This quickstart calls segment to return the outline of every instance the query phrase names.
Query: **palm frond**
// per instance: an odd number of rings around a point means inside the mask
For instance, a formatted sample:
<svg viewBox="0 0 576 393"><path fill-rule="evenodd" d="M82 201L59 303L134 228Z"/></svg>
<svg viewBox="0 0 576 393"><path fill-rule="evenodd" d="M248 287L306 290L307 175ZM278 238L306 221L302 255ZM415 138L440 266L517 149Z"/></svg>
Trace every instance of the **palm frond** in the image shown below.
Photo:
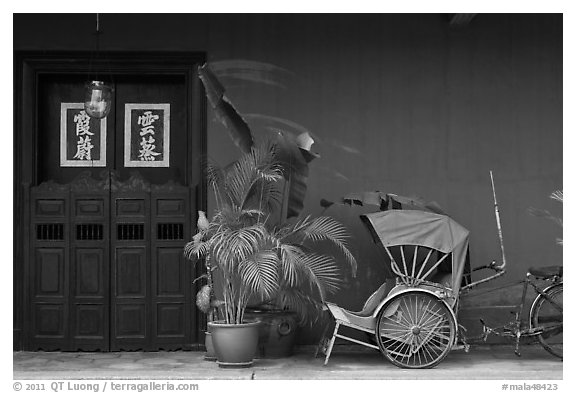
<svg viewBox="0 0 576 393"><path fill-rule="evenodd" d="M561 227L563 227L563 221L561 218L557 217L552 214L547 210L530 207L529 209L528 207L528 212L532 215L538 217L548 219L552 221Z"/></svg>
<svg viewBox="0 0 576 393"><path fill-rule="evenodd" d="M206 167L206 173L208 184L212 185L221 186L223 183L225 176L225 172L223 168L215 161L211 159L208 159L205 165Z"/></svg>
<svg viewBox="0 0 576 393"><path fill-rule="evenodd" d="M297 245L279 243L278 247L280 258L280 264L279 269L282 271L281 276L286 283L290 286L297 286L299 282L298 277L298 270L297 266L301 258L303 253L301 249Z"/></svg>
<svg viewBox="0 0 576 393"><path fill-rule="evenodd" d="M272 181L262 178L255 180L244 202L243 208L245 209L254 206L268 213L273 212L275 208L281 206L283 194L276 182L282 178L275 179Z"/></svg>
<svg viewBox="0 0 576 393"><path fill-rule="evenodd" d="M217 233L211 238L212 248L214 254L219 263L229 271L234 271L234 265L256 253L260 250L262 245L268 234L265 227L261 224L233 229L223 230Z"/></svg>
<svg viewBox="0 0 576 393"><path fill-rule="evenodd" d="M563 190L555 190L550 196L551 199L558 201L562 203L563 203Z"/></svg>
<svg viewBox="0 0 576 393"><path fill-rule="evenodd" d="M194 240L187 243L184 248L184 256L188 259L194 261L206 256L210 250L210 246L208 242Z"/></svg>
<svg viewBox="0 0 576 393"><path fill-rule="evenodd" d="M259 294L264 298L269 298L274 294L278 287L278 272L277 267L278 261L277 254L270 250L264 250L254 254L238 263L238 273L245 283L249 288L251 292Z"/></svg>
<svg viewBox="0 0 576 393"><path fill-rule="evenodd" d="M258 209L240 209L239 211L240 215L249 216L253 217L256 216L262 216L266 214L262 211Z"/></svg>
<svg viewBox="0 0 576 393"><path fill-rule="evenodd" d="M295 272L296 282L294 286L304 290L307 286L310 290L312 296L317 293L321 301L324 301L327 293L332 293L340 288L341 280L339 276L339 270L334 260L330 256L308 252L306 253L296 253L294 259L290 261Z"/></svg>
<svg viewBox="0 0 576 393"><path fill-rule="evenodd" d="M265 146L252 149L251 154L246 154L239 158L228 172L226 178L227 191L234 203L242 208L246 208L247 204L254 200L253 196L258 194L257 186L261 186L260 182L276 182L282 178L281 168L274 160L274 156L273 149ZM261 204L259 200L257 204Z"/></svg>
<svg viewBox="0 0 576 393"><path fill-rule="evenodd" d="M319 288L322 301L324 301L326 293L335 293L341 286L342 282L339 269L334 259L327 255L311 253L306 253L301 260L302 264L301 267L305 266L308 271L307 277L312 278L313 276L314 280L310 280L310 284Z"/></svg>
<svg viewBox="0 0 576 393"><path fill-rule="evenodd" d="M263 208L265 208L267 212L272 212L282 207L283 194L282 190L278 187L276 183L265 182L261 189L263 202L265 201Z"/></svg>
<svg viewBox="0 0 576 393"><path fill-rule="evenodd" d="M347 241L349 237L347 230L344 226L330 217L322 216L310 221L300 229L304 234L304 240L321 241L325 240L335 245L342 253L344 255L352 270L352 276L356 276L357 264L356 259L350 251L348 247Z"/></svg>

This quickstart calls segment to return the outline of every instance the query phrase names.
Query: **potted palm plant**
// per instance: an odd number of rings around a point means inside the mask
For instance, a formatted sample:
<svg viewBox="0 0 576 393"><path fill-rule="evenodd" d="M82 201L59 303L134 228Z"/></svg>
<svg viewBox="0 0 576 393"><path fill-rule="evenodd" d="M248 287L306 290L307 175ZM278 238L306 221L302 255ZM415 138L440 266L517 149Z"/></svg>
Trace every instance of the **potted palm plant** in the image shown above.
<svg viewBox="0 0 576 393"><path fill-rule="evenodd" d="M188 258L196 260L203 258L215 269L208 269L221 280L220 287L222 320L208 322L218 362L221 367L232 366L243 367L250 366L257 348L259 322L245 321L244 312L250 299L254 296L260 297L269 296L273 291L277 282L276 271L276 264L271 252L265 249L268 237L264 222L266 207L259 204L264 198L264 194L270 193L269 183L278 180L281 176L280 168L271 161L264 149L254 149L249 153L245 154L225 170L214 165L208 165L208 180L214 191L217 207L213 217L204 228L199 228L199 232L185 248L185 254Z"/></svg>
<svg viewBox="0 0 576 393"><path fill-rule="evenodd" d="M289 224L278 218L278 206L282 205L282 191L278 183L283 179L282 166L276 159L274 145L266 144L247 153L225 169L213 164L208 164L208 181L214 191L217 208L212 218L185 247L185 255L194 261L203 258L209 261L214 274L221 280L218 291L221 297L220 308L223 320L208 322L219 366L250 366L255 353L258 339L258 322L251 322L246 317L246 307L251 303L272 300L276 305L292 309L304 318L310 313L311 308L317 310L327 294L337 290L341 283L339 268L335 258L330 255L315 252L310 249L310 243L326 240L335 245L355 270L356 261L346 245L347 234L344 227L329 217L307 218Z"/></svg>

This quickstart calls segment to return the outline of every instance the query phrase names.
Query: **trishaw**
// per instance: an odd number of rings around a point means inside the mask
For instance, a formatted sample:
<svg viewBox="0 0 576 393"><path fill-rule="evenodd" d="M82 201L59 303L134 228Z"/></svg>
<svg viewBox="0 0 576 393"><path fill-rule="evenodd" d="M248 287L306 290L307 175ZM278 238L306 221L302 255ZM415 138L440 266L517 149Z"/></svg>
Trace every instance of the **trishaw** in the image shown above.
<svg viewBox="0 0 576 393"><path fill-rule="evenodd" d="M467 340L459 326L457 318L460 296L480 284L494 279L505 273L506 262L497 200L491 171L495 215L501 247L502 260L499 264L495 261L472 270L491 269L493 274L472 283L469 256L469 231L433 206L407 203L388 203L385 210L361 216L376 242L384 248L389 266L395 277L395 285L382 284L366 301L361 311L355 312L346 310L333 303L325 302L325 307L334 318L335 326L331 338L324 334L317 351L322 350L325 354L324 366L328 363L336 337L379 350L394 365L405 368L430 368L440 363L453 348L464 348L467 352L471 339ZM490 333L516 338L516 354L521 336L537 337L546 350L561 358L563 354L549 343L548 339L562 333L562 268L550 267L542 269L531 269L524 284L523 301L526 295L527 281L534 277L552 281L547 288L541 289L532 284L538 294L531 307L528 327L524 327L521 318L523 303L511 324L501 328L490 328L484 324L481 338L485 340ZM346 335L338 330L343 326L368 333L368 341L363 341ZM397 202L402 199L389 194L391 201Z"/></svg>

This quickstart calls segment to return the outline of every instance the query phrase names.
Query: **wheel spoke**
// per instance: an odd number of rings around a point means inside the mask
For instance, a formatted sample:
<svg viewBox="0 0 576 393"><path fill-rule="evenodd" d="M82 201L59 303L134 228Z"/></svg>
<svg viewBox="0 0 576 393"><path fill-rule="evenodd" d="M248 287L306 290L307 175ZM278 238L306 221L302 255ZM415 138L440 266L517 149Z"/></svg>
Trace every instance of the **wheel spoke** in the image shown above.
<svg viewBox="0 0 576 393"><path fill-rule="evenodd" d="M406 313L405 313L399 308L397 312L398 317L396 321L392 320L392 323L396 323L407 328L411 326L411 324L407 317L406 318Z"/></svg>
<svg viewBox="0 0 576 393"><path fill-rule="evenodd" d="M411 333L410 331L406 331L396 332L393 334L385 334L387 333L381 331L380 334L381 337L384 337L388 339L392 339L398 341L406 341L408 340Z"/></svg>
<svg viewBox="0 0 576 393"><path fill-rule="evenodd" d="M418 322L416 323L419 325L423 325L424 323L423 324L425 318L428 318L428 314L424 311L427 311L431 308L429 308L431 301L431 299L428 299L428 301L427 305L422 307L422 316Z"/></svg>
<svg viewBox="0 0 576 393"><path fill-rule="evenodd" d="M444 320L443 316L439 315L434 315L430 314L432 315L423 323L419 325L422 326L423 329L428 328L429 328L432 326L436 326L436 324L440 321Z"/></svg>
<svg viewBox="0 0 576 393"><path fill-rule="evenodd" d="M420 352L421 344L417 342L420 341L416 339L417 335L416 337L415 335L416 346L417 344L416 349L417 347L415 355L419 356L418 357L418 360L419 364L423 364L421 357L421 350Z"/></svg>
<svg viewBox="0 0 576 393"><path fill-rule="evenodd" d="M384 317L384 318L387 322L386 321L386 325L399 326L403 327L407 329L411 326L408 322L409 321L404 322L401 314L400 313L397 317L399 318L394 318L390 317Z"/></svg>
<svg viewBox="0 0 576 393"><path fill-rule="evenodd" d="M409 347L410 349L410 345L407 343L403 342L397 342L395 347L390 346L389 352L396 355L396 358L401 357L405 357L407 356L404 351L403 353L400 349L406 348L409 350L405 352L410 354Z"/></svg>
<svg viewBox="0 0 576 393"><path fill-rule="evenodd" d="M429 348L433 350L435 349L429 347L428 345L424 345L422 348L428 355L430 359L433 359L435 355L436 357L438 352L434 351L434 355L430 352Z"/></svg>
<svg viewBox="0 0 576 393"><path fill-rule="evenodd" d="M411 325L415 324L414 323L414 319L410 311L410 307L406 304L406 300L404 298L404 303L407 313L407 314L410 319L408 322Z"/></svg>
<svg viewBox="0 0 576 393"><path fill-rule="evenodd" d="M435 336L438 337L445 338L443 339L449 340L450 338L450 336L448 336L443 333L442 332L442 327L439 328L435 329L428 329L424 332L427 333L431 331L432 331Z"/></svg>

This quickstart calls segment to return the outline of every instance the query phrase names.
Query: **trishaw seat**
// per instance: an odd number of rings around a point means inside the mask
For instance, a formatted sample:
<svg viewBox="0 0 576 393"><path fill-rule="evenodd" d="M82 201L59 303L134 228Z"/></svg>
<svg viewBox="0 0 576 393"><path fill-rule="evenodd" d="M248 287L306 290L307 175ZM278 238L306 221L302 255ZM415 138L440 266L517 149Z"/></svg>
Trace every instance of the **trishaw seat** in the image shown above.
<svg viewBox="0 0 576 393"><path fill-rule="evenodd" d="M545 279L552 278L556 276L561 278L563 275L563 266L557 266L534 267L530 267L528 270L530 274L536 277Z"/></svg>
<svg viewBox="0 0 576 393"><path fill-rule="evenodd" d="M380 303L385 299L390 290L389 286L385 282L375 291L370 296L365 303L361 311L356 312L347 310L333 303L326 302L325 304L335 320L340 322L348 326L359 327L372 332L374 331L376 319L373 315Z"/></svg>
<svg viewBox="0 0 576 393"><path fill-rule="evenodd" d="M390 289L385 282L374 292L370 296L365 303L361 311L356 312L350 311L350 313L358 316L365 317L371 316L373 314L377 307L390 291Z"/></svg>

